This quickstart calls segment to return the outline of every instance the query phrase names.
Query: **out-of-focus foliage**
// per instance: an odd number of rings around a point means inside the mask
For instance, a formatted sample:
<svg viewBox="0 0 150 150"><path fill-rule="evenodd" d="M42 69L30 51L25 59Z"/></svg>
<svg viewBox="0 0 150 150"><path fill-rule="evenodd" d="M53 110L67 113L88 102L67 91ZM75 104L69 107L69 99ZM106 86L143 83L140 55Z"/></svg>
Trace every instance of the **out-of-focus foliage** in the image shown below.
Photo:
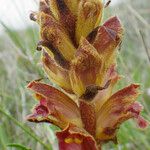
<svg viewBox="0 0 150 150"><path fill-rule="evenodd" d="M36 44L38 40L38 30L36 24L23 30L15 31L2 24L5 31L4 33L0 34L0 119L0 149L4 150L7 149L20 149L15 147L13 148L6 146L11 143L15 143L34 150L43 150L48 149L47 145L55 150L57 146L57 142L55 138L54 131L57 129L53 126L50 126L46 124L39 124L36 126L31 123L26 122L25 117L29 111L28 109L33 105L33 101L29 92L25 87L28 81L35 79L44 78L45 82L49 82L41 68L41 66L39 61L40 55L36 50ZM118 62L119 72L124 75L124 80L121 80L120 84L117 88L123 87L124 85L133 81L141 84L141 91L143 92L139 100L145 107L143 114L150 122L150 75L150 42L149 44L150 36L150 5L149 0L125 0L124 2L112 7L106 8L104 20L112 15L116 15L120 17L125 29L125 34L122 45L119 49L123 52L118 56ZM128 121L121 128L119 132L119 146L112 145L112 143L106 145L103 149L110 149L133 150L133 149L140 150L150 150L150 128L144 131L139 130L133 122L134 121Z"/></svg>

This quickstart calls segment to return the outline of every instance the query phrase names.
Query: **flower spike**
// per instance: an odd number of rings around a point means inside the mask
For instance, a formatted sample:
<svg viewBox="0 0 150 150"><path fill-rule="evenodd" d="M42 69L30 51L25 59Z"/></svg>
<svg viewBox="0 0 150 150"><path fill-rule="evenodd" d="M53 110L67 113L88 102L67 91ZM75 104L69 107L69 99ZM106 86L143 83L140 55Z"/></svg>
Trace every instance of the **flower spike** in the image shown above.
<svg viewBox="0 0 150 150"><path fill-rule="evenodd" d="M117 143L117 132L119 129L121 124L129 119L134 118L140 128L145 128L150 124L141 115L143 107L136 99L139 95L139 84L132 84L118 91L113 92L115 86L121 78L117 71L117 65L116 61L117 49L121 42L124 30L119 18L116 16L110 18L103 23L102 21L103 9L108 3L104 6L101 0L40 0L39 7L39 12L35 12L31 13L30 18L38 23L40 27L40 40L37 45L37 50L42 52L42 62L44 70L48 77L56 86L56 87L36 81L31 82L28 86L28 89L31 89L39 103L33 108L32 114L27 116L27 120L33 122L44 122L53 124L59 127L61 131L56 133L60 150L101 150L104 143L111 141Z"/></svg>

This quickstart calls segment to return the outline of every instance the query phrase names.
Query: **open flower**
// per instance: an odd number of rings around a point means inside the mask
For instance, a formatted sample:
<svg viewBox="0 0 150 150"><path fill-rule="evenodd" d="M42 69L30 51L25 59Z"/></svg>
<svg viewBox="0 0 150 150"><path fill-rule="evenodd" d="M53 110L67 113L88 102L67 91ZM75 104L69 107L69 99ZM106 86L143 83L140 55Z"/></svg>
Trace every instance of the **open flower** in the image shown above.
<svg viewBox="0 0 150 150"><path fill-rule="evenodd" d="M31 82L28 86L35 94L36 99L40 102L34 108L32 114L27 117L28 120L32 122L47 122L56 125L63 130L55 135L58 137L60 150L96 150L101 149L101 144L111 140L116 142L117 138L117 131L123 122L131 118L135 118L140 127L144 128L149 124L139 115L143 108L139 103L135 101L139 93L137 84L132 84L115 93L112 92L114 87L120 78L116 70L116 58L117 48L121 42L123 33L123 28L119 20L115 15L99 26L99 24L102 18L103 5L101 0L41 0L40 5L39 12L35 12L31 14L30 18L35 21L40 25L40 40L37 46L37 50L42 50L42 59L43 67L49 78L52 81L60 87L59 90L52 86L35 81Z"/></svg>

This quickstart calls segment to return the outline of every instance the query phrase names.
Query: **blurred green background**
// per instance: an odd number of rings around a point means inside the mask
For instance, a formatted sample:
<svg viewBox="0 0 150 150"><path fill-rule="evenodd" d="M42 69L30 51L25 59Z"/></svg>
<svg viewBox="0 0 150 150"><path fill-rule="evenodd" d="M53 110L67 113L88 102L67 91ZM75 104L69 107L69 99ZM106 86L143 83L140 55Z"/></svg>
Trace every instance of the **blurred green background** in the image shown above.
<svg viewBox="0 0 150 150"><path fill-rule="evenodd" d="M25 120L25 116L30 113L31 109L36 102L32 97L32 95L26 88L26 86L29 81L43 77L46 78L46 76L41 68L40 59L40 53L35 50L39 36L38 31L38 26L34 23L29 21L28 15L31 9L37 10L37 0L28 0L24 1L16 0L12 2L11 0L0 0L1 4L0 19L0 89L0 150L25 150L29 149L36 150L46 150L50 149L57 150L57 141L54 132L57 128L48 124L38 124L30 123ZM150 0L127 0L121 1L119 0L119 3L113 3L107 8L105 10L104 20L113 15L119 16L125 28L125 32L123 42L119 52L118 61L118 71L125 77L119 82L118 89L133 82L140 83L142 94L139 98L139 101L146 107L142 113L145 118L150 121ZM130 120L121 126L121 128L118 133L118 137L119 145L115 145L110 142L104 146L104 150L150 150L150 127L146 130L143 131L137 127L134 121ZM12 13L14 9L16 13Z"/></svg>

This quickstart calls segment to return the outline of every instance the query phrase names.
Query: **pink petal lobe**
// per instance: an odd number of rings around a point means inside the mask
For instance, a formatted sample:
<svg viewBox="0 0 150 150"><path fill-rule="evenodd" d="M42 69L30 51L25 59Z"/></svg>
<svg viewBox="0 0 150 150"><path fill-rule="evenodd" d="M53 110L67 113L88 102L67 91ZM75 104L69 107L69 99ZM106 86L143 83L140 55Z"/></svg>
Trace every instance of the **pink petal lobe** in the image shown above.
<svg viewBox="0 0 150 150"><path fill-rule="evenodd" d="M143 110L143 106L138 102L134 102L130 107L130 108L127 110L131 112L133 116L136 120L137 123L139 127L143 129L148 127L149 126L149 122L146 120L141 116L140 115L141 111Z"/></svg>
<svg viewBox="0 0 150 150"><path fill-rule="evenodd" d="M150 123L143 118L144 117L138 116L137 121L138 126L143 129L147 128L150 124Z"/></svg>

